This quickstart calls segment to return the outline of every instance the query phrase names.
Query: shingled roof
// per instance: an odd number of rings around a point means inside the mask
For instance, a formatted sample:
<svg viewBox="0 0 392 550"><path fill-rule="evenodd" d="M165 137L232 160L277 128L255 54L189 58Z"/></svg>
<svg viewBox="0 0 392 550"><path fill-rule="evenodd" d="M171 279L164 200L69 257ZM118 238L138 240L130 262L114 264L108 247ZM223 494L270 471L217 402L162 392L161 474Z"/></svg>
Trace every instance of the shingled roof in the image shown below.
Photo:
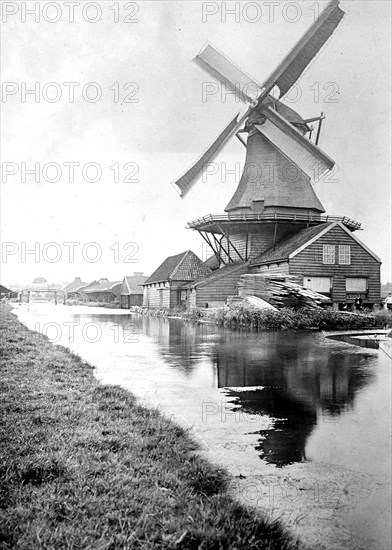
<svg viewBox="0 0 392 550"><path fill-rule="evenodd" d="M188 251L172 256L168 257L144 283L144 285L161 282L170 281L191 281L208 275L211 271L196 254L189 250Z"/></svg>
<svg viewBox="0 0 392 550"><path fill-rule="evenodd" d="M143 290L142 285L144 284L148 277L143 275L143 273L135 273L131 276L125 276L123 283L125 283L125 287L123 286L121 294L123 295L134 294L143 294Z"/></svg>
<svg viewBox="0 0 392 550"><path fill-rule="evenodd" d="M330 223L325 223L312 227L304 229L293 235L284 238L276 244L275 249L270 249L261 255L252 260L251 265L257 265L270 263L274 263L287 260L291 254L304 245L309 241L313 239L323 232L332 227L333 223L329 222Z"/></svg>
<svg viewBox="0 0 392 550"><path fill-rule="evenodd" d="M83 288L83 292L89 293L102 292L111 292L115 293L117 289L118 285L122 285L122 281L111 282L106 278L102 278L98 281L94 281L85 287Z"/></svg>
<svg viewBox="0 0 392 550"><path fill-rule="evenodd" d="M241 270L246 271L248 267L249 263L240 262L240 263L230 264L216 270L208 275L201 278L193 282L190 286L190 288L194 288L199 286L203 286L231 274Z"/></svg>
<svg viewBox="0 0 392 550"><path fill-rule="evenodd" d="M80 277L75 277L75 280L64 287L64 291L68 293L75 292L76 292L82 288L82 287L87 286L88 283L84 282L82 282Z"/></svg>
<svg viewBox="0 0 392 550"><path fill-rule="evenodd" d="M237 188L225 211L228 212L241 210L246 211L252 211L254 201L263 201L264 208L288 208L305 209L321 213L325 211L312 186L309 177L293 162L286 157L264 136L258 130L248 136L244 170ZM273 167L271 175L268 167Z"/></svg>

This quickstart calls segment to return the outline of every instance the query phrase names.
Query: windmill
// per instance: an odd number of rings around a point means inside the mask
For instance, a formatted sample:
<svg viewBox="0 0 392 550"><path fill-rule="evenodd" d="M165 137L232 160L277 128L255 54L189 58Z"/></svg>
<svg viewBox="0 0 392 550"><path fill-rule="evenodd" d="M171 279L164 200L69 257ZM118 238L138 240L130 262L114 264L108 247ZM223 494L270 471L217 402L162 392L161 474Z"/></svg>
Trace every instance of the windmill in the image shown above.
<svg viewBox="0 0 392 550"><path fill-rule="evenodd" d="M188 170L173 183L183 198L199 178L205 168L223 148L230 138L236 135L246 147L246 159L241 179L235 193L225 209L227 214L211 214L189 223L188 227L197 230L212 249L220 265L240 261L246 261L272 247L286 235L308 226L322 223L326 219L322 215L325 211L311 184L333 168L335 162L318 147L321 123L325 115L305 120L296 112L281 101L295 84L309 64L330 38L344 17L344 12L339 6L339 0L332 0L318 18L265 81L260 85L209 43L193 60L211 76L241 99L248 106L243 114L237 113L212 144ZM310 138L313 129L307 125L316 120L319 124L315 144ZM342 222L351 230L359 229L360 225L352 220L341 218ZM249 133L246 143L241 137L241 133Z"/></svg>

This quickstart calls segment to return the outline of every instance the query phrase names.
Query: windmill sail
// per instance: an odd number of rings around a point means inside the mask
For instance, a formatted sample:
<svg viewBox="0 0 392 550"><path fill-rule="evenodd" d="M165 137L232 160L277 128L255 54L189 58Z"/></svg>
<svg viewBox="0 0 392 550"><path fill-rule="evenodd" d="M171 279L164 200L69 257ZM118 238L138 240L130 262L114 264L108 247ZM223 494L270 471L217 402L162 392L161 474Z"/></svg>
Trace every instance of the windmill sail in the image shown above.
<svg viewBox="0 0 392 550"><path fill-rule="evenodd" d="M251 102L258 97L261 92L261 86L257 83L249 76L210 44L207 44L205 48L197 55L193 61L219 82L225 86L244 102Z"/></svg>
<svg viewBox="0 0 392 550"><path fill-rule="evenodd" d="M269 93L276 84L279 88L281 97L287 93L314 57L331 36L344 16L344 12L339 7L339 0L332 0L320 16L275 70L262 86L209 44L198 55L194 60L199 66L243 101L252 105L239 120L237 115L226 127L206 151L184 174L173 183L183 198L199 177L205 165L209 163L223 147L231 136L235 134L245 119L252 113L258 112L265 119L264 123L252 123L263 136L301 169L310 178L320 177L334 166L334 161L308 140L289 122L269 107Z"/></svg>
<svg viewBox="0 0 392 550"><path fill-rule="evenodd" d="M260 104L265 99L274 86L278 86L280 91L279 97L282 98L292 87L312 60L331 36L345 15L345 12L339 8L339 0L332 0L319 17L294 47L268 78L265 82L263 91L259 99Z"/></svg>
<svg viewBox="0 0 392 550"><path fill-rule="evenodd" d="M234 135L242 124L245 118L249 115L248 110L238 121L239 112L221 133L218 137L202 155L182 176L172 183L176 186L180 193L181 198L185 196L194 184L207 164L212 161L215 156L219 152L230 137Z"/></svg>
<svg viewBox="0 0 392 550"><path fill-rule="evenodd" d="M323 174L333 168L335 162L318 147L313 143L302 135L294 126L289 123L278 113L269 107L263 110L266 120L263 124L254 124L258 131L262 134L287 157L292 161L312 180L322 177Z"/></svg>

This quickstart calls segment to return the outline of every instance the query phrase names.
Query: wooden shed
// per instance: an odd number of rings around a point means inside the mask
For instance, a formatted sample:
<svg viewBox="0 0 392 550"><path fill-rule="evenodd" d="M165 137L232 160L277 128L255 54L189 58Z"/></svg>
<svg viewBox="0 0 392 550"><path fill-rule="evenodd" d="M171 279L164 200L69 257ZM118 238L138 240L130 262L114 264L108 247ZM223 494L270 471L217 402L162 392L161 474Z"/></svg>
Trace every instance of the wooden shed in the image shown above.
<svg viewBox="0 0 392 550"><path fill-rule="evenodd" d="M226 266L219 269L190 285L189 307L218 307L226 304L229 296L238 296L238 283L242 275L249 271L249 263L238 263Z"/></svg>
<svg viewBox="0 0 392 550"><path fill-rule="evenodd" d="M298 283L315 291L330 297L335 309L350 308L358 294L362 297L364 306L371 306L380 302L381 287L380 280L380 272L381 260L345 226L341 222L325 223L301 231L278 242L274 249L270 249L251 262L251 273L275 273L291 275L295 276ZM248 289L248 295L253 290Z"/></svg>
<svg viewBox="0 0 392 550"><path fill-rule="evenodd" d="M120 299L120 307L124 309L128 309L132 306L141 306L143 303L143 286L142 286L148 277L144 276L142 272L134 272L134 274L130 276L125 276L122 283Z"/></svg>
<svg viewBox="0 0 392 550"><path fill-rule="evenodd" d="M211 273L211 271L196 254L189 250L187 251L167 258L144 283L143 306L151 308L163 308L188 307L189 303L189 289L187 284L203 277Z"/></svg>

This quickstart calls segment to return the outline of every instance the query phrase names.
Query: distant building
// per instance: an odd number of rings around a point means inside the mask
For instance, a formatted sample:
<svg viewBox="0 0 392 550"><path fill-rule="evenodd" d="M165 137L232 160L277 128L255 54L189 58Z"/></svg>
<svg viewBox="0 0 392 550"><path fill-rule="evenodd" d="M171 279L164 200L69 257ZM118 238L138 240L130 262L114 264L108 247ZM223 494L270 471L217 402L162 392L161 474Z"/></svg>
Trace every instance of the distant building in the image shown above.
<svg viewBox="0 0 392 550"><path fill-rule="evenodd" d="M87 299L85 295L84 296L81 290L89 284L85 282L82 282L80 277L75 277L75 280L67 285L63 289L66 294L66 298L69 299L78 299L80 300Z"/></svg>
<svg viewBox="0 0 392 550"><path fill-rule="evenodd" d="M119 304L120 300L120 295L121 291L122 283L121 281L114 282L110 282L107 278L102 278L98 281L94 281L81 289L82 294L86 295L89 302L97 302Z"/></svg>
<svg viewBox="0 0 392 550"><path fill-rule="evenodd" d="M16 298L18 293L2 285L0 285L0 298Z"/></svg>
<svg viewBox="0 0 392 550"><path fill-rule="evenodd" d="M128 309L132 306L142 306L143 302L143 285L148 277L144 276L142 272L134 272L133 276L125 276L123 280L121 288L120 301L120 307L124 309Z"/></svg>
<svg viewBox="0 0 392 550"><path fill-rule="evenodd" d="M210 274L211 271L196 254L189 250L187 251L167 258L145 282L144 285L143 306L151 308L164 308L185 307L189 307L189 293L190 295L189 283Z"/></svg>

